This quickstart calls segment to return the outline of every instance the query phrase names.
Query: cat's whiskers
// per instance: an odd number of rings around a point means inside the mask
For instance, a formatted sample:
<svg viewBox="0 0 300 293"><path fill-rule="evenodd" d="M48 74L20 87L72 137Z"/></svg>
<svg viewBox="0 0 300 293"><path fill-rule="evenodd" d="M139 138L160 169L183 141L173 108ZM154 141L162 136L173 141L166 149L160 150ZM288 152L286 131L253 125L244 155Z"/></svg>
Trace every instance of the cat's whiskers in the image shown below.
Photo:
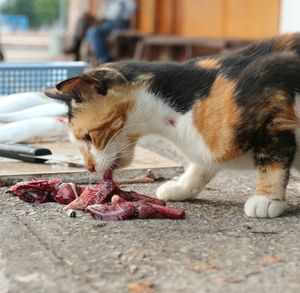
<svg viewBox="0 0 300 293"><path fill-rule="evenodd" d="M105 161L106 163L109 159L109 157L114 157L121 151L119 150L111 155L107 155L108 152L106 151L110 148L111 149L113 149L113 146L117 145L119 145L119 143L116 143L114 140L119 133L123 130L124 132L124 129L130 128L135 125L139 125L142 123L137 123L135 124L133 126L133 124L125 126L120 129L110 138L103 151L104 155L101 160L100 163L100 169L103 169L104 163ZM135 143L134 141L133 145ZM114 144L115 142L115 145Z"/></svg>
<svg viewBox="0 0 300 293"><path fill-rule="evenodd" d="M123 128L123 130L127 128L132 127L132 125L128 125L118 130L110 139L106 145L103 151L104 155L101 160L99 164L99 169L102 170L104 169L106 165L110 165L109 166L116 160L117 155L125 149L136 143L136 142L131 143L126 145L121 148L118 148L114 153L110 154L107 152L108 148L110 149L114 149L114 146L118 146L121 145L114 140L116 137L121 131Z"/></svg>
<svg viewBox="0 0 300 293"><path fill-rule="evenodd" d="M107 156L106 158L110 159L115 158L118 154L122 154L122 158L123 157L124 157L123 155L127 155L131 154L130 152L124 153L124 150L130 149L128 148L136 144L135 142L131 142L133 143L129 143L120 148L117 149L117 151Z"/></svg>
<svg viewBox="0 0 300 293"><path fill-rule="evenodd" d="M124 126L114 133L114 134L108 141L103 151L106 152L107 148L112 146L111 145L111 144L113 140L120 132L132 127L137 126L144 125L144 123L132 123L128 125L126 125Z"/></svg>
<svg viewBox="0 0 300 293"><path fill-rule="evenodd" d="M124 150L128 149L133 145L135 145L135 142L133 142L125 145L120 148L115 152L111 154L109 154L103 157L100 163L100 170L103 170L107 165L110 166L118 159L119 159L117 155L122 154L122 158L130 158L132 155L132 153L128 151L129 152L124 152Z"/></svg>

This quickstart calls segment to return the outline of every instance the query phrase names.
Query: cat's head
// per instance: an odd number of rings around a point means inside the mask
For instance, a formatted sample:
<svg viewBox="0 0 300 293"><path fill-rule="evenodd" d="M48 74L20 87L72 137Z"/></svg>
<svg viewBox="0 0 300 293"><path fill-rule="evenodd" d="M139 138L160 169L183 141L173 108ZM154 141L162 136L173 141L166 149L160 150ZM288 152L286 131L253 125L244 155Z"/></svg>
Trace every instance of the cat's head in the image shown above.
<svg viewBox="0 0 300 293"><path fill-rule="evenodd" d="M51 89L46 92L46 95L52 98L61 100L69 105L69 126L70 128L69 137L72 142L78 146L84 160L86 168L91 171L102 171L108 168L118 168L127 166L132 160L135 146L140 134L135 132L134 127L128 124L129 113L134 108L136 103L133 91L133 86L127 81L125 77L116 70L107 68L94 71L75 77L63 81L56 86L56 89Z"/></svg>

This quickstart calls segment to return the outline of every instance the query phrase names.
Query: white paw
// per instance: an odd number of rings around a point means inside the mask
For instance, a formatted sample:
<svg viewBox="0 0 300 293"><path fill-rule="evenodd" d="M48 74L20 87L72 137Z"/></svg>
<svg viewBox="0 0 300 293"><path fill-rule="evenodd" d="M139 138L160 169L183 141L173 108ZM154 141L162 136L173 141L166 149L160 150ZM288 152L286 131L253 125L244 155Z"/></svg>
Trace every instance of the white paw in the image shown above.
<svg viewBox="0 0 300 293"><path fill-rule="evenodd" d="M184 200L195 197L200 191L201 190L197 189L186 188L178 183L178 182L173 181L169 181L163 184L157 189L156 194L159 199L169 201L167 200L174 201L179 201Z"/></svg>
<svg viewBox="0 0 300 293"><path fill-rule="evenodd" d="M250 217L268 218L272 218L280 216L283 213L287 206L285 202L283 200L276 198L268 196L258 195L254 195L249 198L246 202L244 208L246 215Z"/></svg>

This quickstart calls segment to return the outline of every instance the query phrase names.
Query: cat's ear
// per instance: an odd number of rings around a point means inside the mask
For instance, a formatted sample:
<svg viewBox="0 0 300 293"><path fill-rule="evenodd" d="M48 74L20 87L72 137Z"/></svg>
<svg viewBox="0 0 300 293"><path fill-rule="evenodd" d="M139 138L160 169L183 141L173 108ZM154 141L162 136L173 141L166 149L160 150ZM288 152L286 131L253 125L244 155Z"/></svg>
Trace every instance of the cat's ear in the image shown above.
<svg viewBox="0 0 300 293"><path fill-rule="evenodd" d="M127 79L121 73L116 70L108 68L107 69L103 69L92 71L85 76L95 83L95 88L97 92L98 93L102 95L106 95L109 89L119 85L123 85L129 83Z"/></svg>
<svg viewBox="0 0 300 293"><path fill-rule="evenodd" d="M82 77L78 76L66 80L56 85L56 88L52 88L48 89L44 92L46 96L47 96L54 99L62 101L68 104L70 103L72 99L76 100L79 95L78 95L81 78Z"/></svg>
<svg viewBox="0 0 300 293"><path fill-rule="evenodd" d="M99 94L105 96L109 89L117 85L124 84L128 82L124 76L118 72L114 70L103 70L92 71L83 75L74 77L63 81L56 85L56 89L51 89L46 91L45 94L52 98L61 100L68 103L73 99L77 102L82 102L89 99L94 93Z"/></svg>

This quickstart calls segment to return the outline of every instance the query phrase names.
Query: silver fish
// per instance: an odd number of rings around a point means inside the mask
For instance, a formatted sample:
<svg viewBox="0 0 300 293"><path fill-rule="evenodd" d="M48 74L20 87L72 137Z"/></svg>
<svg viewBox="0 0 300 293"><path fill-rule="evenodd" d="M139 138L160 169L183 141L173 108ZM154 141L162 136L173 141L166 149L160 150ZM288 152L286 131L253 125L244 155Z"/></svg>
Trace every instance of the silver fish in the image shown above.
<svg viewBox="0 0 300 293"><path fill-rule="evenodd" d="M9 113L0 113L0 122L12 122L17 121L34 118L41 117L60 116L66 114L68 110L68 108L65 104L59 103L48 103L46 104L40 105L32 107L18 111Z"/></svg>
<svg viewBox="0 0 300 293"><path fill-rule="evenodd" d="M18 121L10 123L0 126L0 142L16 143L17 142L40 141L45 141L60 137L67 137L68 130L67 123L67 119L60 117L45 117L41 118L36 118Z"/></svg>
<svg viewBox="0 0 300 293"><path fill-rule="evenodd" d="M53 101L56 103L53 99L48 98L43 92L24 92L26 93L21 93L13 94L3 97L0 98L0 113L6 113L14 111L16 111L34 106L47 103L51 103Z"/></svg>

